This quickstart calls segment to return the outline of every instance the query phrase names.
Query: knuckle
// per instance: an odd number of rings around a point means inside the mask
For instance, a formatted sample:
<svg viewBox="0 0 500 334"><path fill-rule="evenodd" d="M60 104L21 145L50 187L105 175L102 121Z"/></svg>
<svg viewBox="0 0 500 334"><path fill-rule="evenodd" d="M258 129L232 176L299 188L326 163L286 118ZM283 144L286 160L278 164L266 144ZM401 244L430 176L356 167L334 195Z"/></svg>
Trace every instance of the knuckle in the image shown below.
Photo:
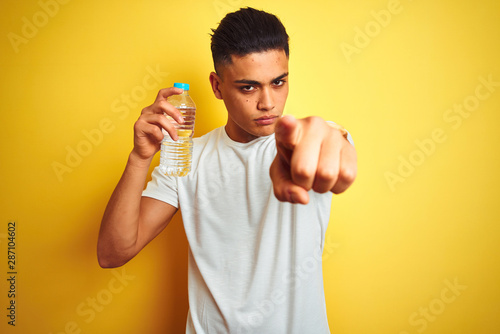
<svg viewBox="0 0 500 334"><path fill-rule="evenodd" d="M324 121L321 117L317 116L309 116L304 119L307 123L315 128L319 125L323 123L324 123Z"/></svg>
<svg viewBox="0 0 500 334"><path fill-rule="evenodd" d="M318 169L314 182L312 189L317 192L320 193L324 193L330 190L336 182L337 180L337 176L338 176L332 169L328 168L321 168L323 169Z"/></svg>
<svg viewBox="0 0 500 334"><path fill-rule="evenodd" d="M333 182L333 184L336 180L338 175L335 173L333 169L329 168L319 168L316 174L316 179L320 182Z"/></svg>
<svg viewBox="0 0 500 334"><path fill-rule="evenodd" d="M157 98L160 98L164 96L164 94L166 94L169 90L169 88L163 88L159 90L157 96Z"/></svg>
<svg viewBox="0 0 500 334"><path fill-rule="evenodd" d="M342 181L344 183L348 184L352 184L356 178L357 174L357 169L354 167L341 167L340 170L339 177Z"/></svg>
<svg viewBox="0 0 500 334"><path fill-rule="evenodd" d="M332 128L331 129L330 133L334 140L339 141L343 141L344 139L343 133L338 129Z"/></svg>
<svg viewBox="0 0 500 334"><path fill-rule="evenodd" d="M159 127L155 126L154 126L152 130L153 134L153 135L156 139L160 141L161 140L163 139L164 135L162 131Z"/></svg>
<svg viewBox="0 0 500 334"><path fill-rule="evenodd" d="M331 188L329 184L324 182L318 181L320 180L315 180L312 189L313 190L318 193L324 193L328 192Z"/></svg>
<svg viewBox="0 0 500 334"><path fill-rule="evenodd" d="M327 188L324 184L319 184L315 183L312 189L315 192L322 194L327 192L331 189Z"/></svg>
<svg viewBox="0 0 500 334"><path fill-rule="evenodd" d="M160 110L164 112L167 110L168 110L169 104L166 100L161 100L157 102L157 104Z"/></svg>
<svg viewBox="0 0 500 334"><path fill-rule="evenodd" d="M143 121L140 117L134 124L134 129L135 131L140 130L143 125L144 122Z"/></svg>
<svg viewBox="0 0 500 334"><path fill-rule="evenodd" d="M315 173L314 172L310 167L303 165L298 165L293 169L293 173L294 177L298 180L309 180L313 178Z"/></svg>
<svg viewBox="0 0 500 334"><path fill-rule="evenodd" d="M151 112L150 108L152 107L150 106L143 108L141 112L141 115L143 115Z"/></svg>

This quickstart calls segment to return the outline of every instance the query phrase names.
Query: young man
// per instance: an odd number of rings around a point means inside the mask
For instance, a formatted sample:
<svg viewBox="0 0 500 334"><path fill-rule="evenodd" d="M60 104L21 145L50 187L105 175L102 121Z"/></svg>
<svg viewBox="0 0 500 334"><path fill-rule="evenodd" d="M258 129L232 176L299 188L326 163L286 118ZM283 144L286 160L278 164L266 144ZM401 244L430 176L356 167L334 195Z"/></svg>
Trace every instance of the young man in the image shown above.
<svg viewBox="0 0 500 334"><path fill-rule="evenodd" d="M216 97L224 101L228 114L227 125L194 140L192 171L185 177L167 177L155 169L152 180L143 193L143 187L153 155L159 150L163 128L176 138L176 131L163 114L167 113L181 123L180 113L166 101L168 96L181 93L181 89L169 88L160 91L154 103L143 110L134 128L134 147L130 155L123 175L110 200L102 221L98 244L99 264L104 267L116 267L126 263L167 226L175 212L180 208L189 245L189 310L186 333L301 333L329 333L322 278L321 257L333 193L341 193L350 186L356 176L356 153L341 129L317 117L298 119L282 115L288 92L288 36L281 22L273 15L249 7L227 15L212 35L212 51L215 69L210 75L210 83Z"/></svg>

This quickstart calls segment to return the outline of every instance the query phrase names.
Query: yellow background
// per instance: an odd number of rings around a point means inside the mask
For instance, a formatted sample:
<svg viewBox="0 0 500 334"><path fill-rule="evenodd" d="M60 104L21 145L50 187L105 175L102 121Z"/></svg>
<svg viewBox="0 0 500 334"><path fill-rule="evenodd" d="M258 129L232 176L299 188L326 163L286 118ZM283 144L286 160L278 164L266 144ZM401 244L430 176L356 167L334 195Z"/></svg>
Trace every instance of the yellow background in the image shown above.
<svg viewBox="0 0 500 334"><path fill-rule="evenodd" d="M224 124L226 117L223 104L212 96L207 78L212 68L209 33L226 13L246 5L276 13L285 24L291 39L290 78L291 89L285 112L299 116L318 115L346 126L353 136L359 156L359 176L353 188L334 199L324 259L324 278L330 326L333 334L500 333L499 200L500 86L481 87L480 78L500 83L500 2L492 0L468 1L395 0L359 1L348 0L295 2L286 0L148 1L66 1L55 6L52 0L7 1L0 3L0 176L1 180L0 223L0 328L2 333L183 333L187 308L187 245L179 216L141 254L124 267L110 271L98 268L95 251L99 222L108 199L121 174L132 145L133 125L142 108L153 102L157 90L179 81L189 82L198 107L196 137ZM16 327L7 326L7 222L17 221ZM468 102L470 116L452 119L449 110ZM67 154L74 149L85 155L71 160L68 167ZM436 140L432 135L436 128L440 134Z"/></svg>

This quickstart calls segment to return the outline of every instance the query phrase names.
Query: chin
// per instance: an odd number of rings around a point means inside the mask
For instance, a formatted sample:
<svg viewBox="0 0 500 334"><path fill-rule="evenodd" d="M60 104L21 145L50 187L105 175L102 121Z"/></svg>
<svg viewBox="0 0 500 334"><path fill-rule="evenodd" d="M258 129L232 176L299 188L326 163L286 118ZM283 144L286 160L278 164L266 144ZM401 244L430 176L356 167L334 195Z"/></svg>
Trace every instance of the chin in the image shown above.
<svg viewBox="0 0 500 334"><path fill-rule="evenodd" d="M261 128L256 131L256 136L260 137L267 136L268 136L274 133L275 131L275 127L273 124L272 126L268 126L264 127Z"/></svg>

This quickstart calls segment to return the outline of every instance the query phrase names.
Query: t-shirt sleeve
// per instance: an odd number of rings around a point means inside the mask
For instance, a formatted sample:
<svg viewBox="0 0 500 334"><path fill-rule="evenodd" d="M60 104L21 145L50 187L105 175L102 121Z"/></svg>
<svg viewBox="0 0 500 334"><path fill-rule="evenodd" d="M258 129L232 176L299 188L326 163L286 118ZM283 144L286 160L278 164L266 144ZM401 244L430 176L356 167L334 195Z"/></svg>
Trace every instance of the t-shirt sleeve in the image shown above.
<svg viewBox="0 0 500 334"><path fill-rule="evenodd" d="M354 143L354 142L351 135L349 131L347 131L347 139L350 143L351 145L355 146Z"/></svg>
<svg viewBox="0 0 500 334"><path fill-rule="evenodd" d="M354 143L354 142L350 133L347 129L346 132L347 130L347 139L350 143L351 145L355 146ZM327 123L338 124L332 121L327 121Z"/></svg>
<svg viewBox="0 0 500 334"><path fill-rule="evenodd" d="M159 167L156 167L153 171L152 176L152 180L148 182L145 190L143 191L142 196L147 197L153 198L167 203L179 209L178 192L178 187L177 178L165 175L159 171Z"/></svg>

